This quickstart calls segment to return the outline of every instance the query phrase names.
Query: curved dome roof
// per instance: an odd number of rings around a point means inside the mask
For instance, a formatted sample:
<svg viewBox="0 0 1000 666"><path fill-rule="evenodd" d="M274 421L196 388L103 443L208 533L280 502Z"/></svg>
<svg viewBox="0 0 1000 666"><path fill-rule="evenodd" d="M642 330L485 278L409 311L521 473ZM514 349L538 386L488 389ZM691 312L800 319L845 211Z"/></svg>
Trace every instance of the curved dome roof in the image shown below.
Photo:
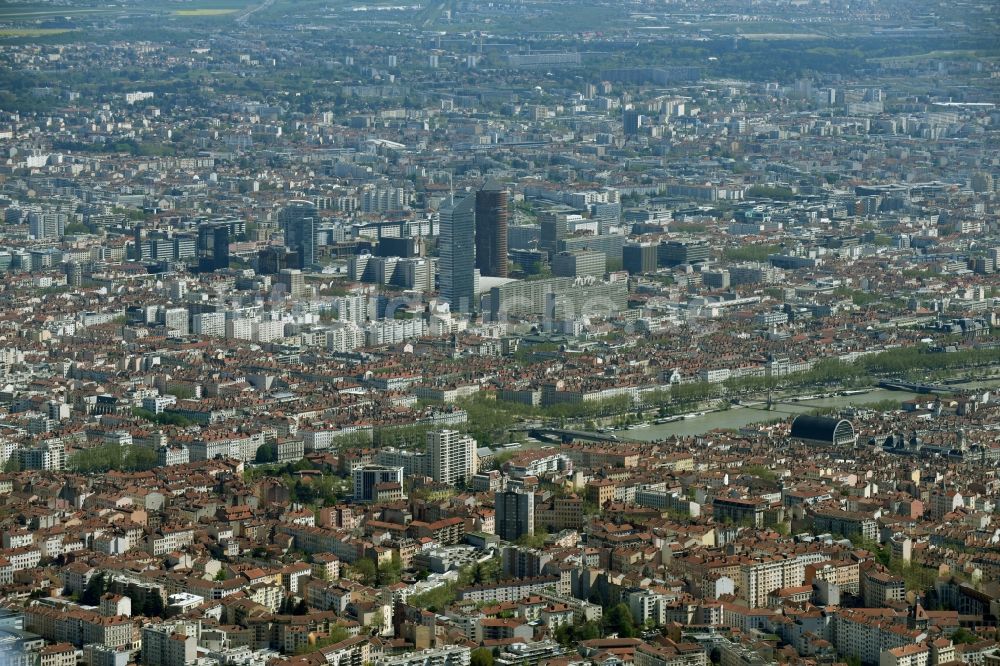
<svg viewBox="0 0 1000 666"><path fill-rule="evenodd" d="M798 415L792 423L790 436L797 439L834 444L854 442L857 436L850 420L806 415Z"/></svg>

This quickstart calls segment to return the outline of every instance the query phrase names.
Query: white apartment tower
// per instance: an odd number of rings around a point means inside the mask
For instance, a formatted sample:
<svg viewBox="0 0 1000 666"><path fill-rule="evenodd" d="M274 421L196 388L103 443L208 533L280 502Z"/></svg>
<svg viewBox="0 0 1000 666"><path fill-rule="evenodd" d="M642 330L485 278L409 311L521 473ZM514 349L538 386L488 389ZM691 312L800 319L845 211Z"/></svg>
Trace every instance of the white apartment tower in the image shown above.
<svg viewBox="0 0 1000 666"><path fill-rule="evenodd" d="M475 440L456 431L447 429L427 432L427 454L429 458L430 475L437 483L454 484L460 480L467 480L478 471L478 461Z"/></svg>

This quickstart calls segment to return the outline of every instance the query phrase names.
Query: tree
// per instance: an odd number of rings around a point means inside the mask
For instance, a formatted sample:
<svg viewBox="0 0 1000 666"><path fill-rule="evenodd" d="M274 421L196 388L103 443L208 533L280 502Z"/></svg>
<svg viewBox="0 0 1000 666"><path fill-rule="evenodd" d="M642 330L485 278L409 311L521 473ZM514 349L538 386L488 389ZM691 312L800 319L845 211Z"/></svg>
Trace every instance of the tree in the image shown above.
<svg viewBox="0 0 1000 666"><path fill-rule="evenodd" d="M400 580L402 572L402 564L398 552L393 551L391 560L378 566L377 573L377 584L381 586L394 584Z"/></svg>
<svg viewBox="0 0 1000 666"><path fill-rule="evenodd" d="M424 608L432 612L438 612L446 608L454 602L457 597L457 586L451 582L410 597L407 604L415 608Z"/></svg>
<svg viewBox="0 0 1000 666"><path fill-rule="evenodd" d="M348 638L348 632L344 627L338 626L331 626L328 636L316 640L315 644L302 646L295 651L294 655L301 655L316 651L324 647L338 643Z"/></svg>
<svg viewBox="0 0 1000 666"><path fill-rule="evenodd" d="M102 472L113 470L140 471L151 469L156 466L157 460L156 453L151 449L139 446L123 446L113 443L79 451L69 459L68 465L71 469L85 473Z"/></svg>
<svg viewBox="0 0 1000 666"><path fill-rule="evenodd" d="M522 535L517 539L516 543L521 546L531 548L540 548L544 547L547 534L540 532L539 533L527 534L528 533Z"/></svg>
<svg viewBox="0 0 1000 666"><path fill-rule="evenodd" d="M954 644L969 644L974 643L980 640L978 636L964 627L957 630L952 636L952 640Z"/></svg>
<svg viewBox="0 0 1000 666"><path fill-rule="evenodd" d="M362 583L369 586L377 584L378 570L374 561L365 557L361 557L351 565L353 570L360 578Z"/></svg>
<svg viewBox="0 0 1000 666"><path fill-rule="evenodd" d="M749 197L757 197L786 200L794 198L794 193L791 188L784 186L780 186L754 185L748 189L746 195Z"/></svg>
<svg viewBox="0 0 1000 666"><path fill-rule="evenodd" d="M255 463L260 464L272 463L277 462L277 445L269 441L258 448L255 455Z"/></svg>
<svg viewBox="0 0 1000 666"><path fill-rule="evenodd" d="M300 599L296 605L293 611L294 615L304 615L308 614L308 605L304 599Z"/></svg>
<svg viewBox="0 0 1000 666"><path fill-rule="evenodd" d="M99 605L101 596L103 596L107 590L107 582L104 572L98 572L91 577L80 599L81 604L93 606Z"/></svg>
<svg viewBox="0 0 1000 666"><path fill-rule="evenodd" d="M749 244L725 249L723 255L726 260L733 261L766 261L769 255L778 252L781 247L777 245L755 244Z"/></svg>
<svg viewBox="0 0 1000 666"><path fill-rule="evenodd" d="M143 614L148 617L164 617L164 609L165 611L163 600L159 592L154 589L145 595L145 603L143 609Z"/></svg>
<svg viewBox="0 0 1000 666"><path fill-rule="evenodd" d="M478 562L468 566L460 571L458 582L459 586L476 585L486 584L495 582L499 580L501 576L501 569L502 563L500 558L496 557L484 562Z"/></svg>
<svg viewBox="0 0 1000 666"><path fill-rule="evenodd" d="M570 646L581 641L590 640L601 637L602 633L602 627L597 621L588 621L571 625L563 625L556 630L556 639L563 645Z"/></svg>
<svg viewBox="0 0 1000 666"><path fill-rule="evenodd" d="M492 651L486 648L479 648L471 652L471 666L493 666L494 662L494 659Z"/></svg>
<svg viewBox="0 0 1000 666"><path fill-rule="evenodd" d="M611 608L608 613L604 615L603 622L604 628L606 633L616 632L620 638L631 638L638 635L638 631L636 627L634 618L628 606L622 602Z"/></svg>
<svg viewBox="0 0 1000 666"><path fill-rule="evenodd" d="M772 482L776 480L776 473L772 470L761 465L751 465L743 469L746 474L763 480Z"/></svg>
<svg viewBox="0 0 1000 666"><path fill-rule="evenodd" d="M168 393L175 396L178 400L191 399L195 398L195 390L190 386L178 384L168 387Z"/></svg>
<svg viewBox="0 0 1000 666"><path fill-rule="evenodd" d="M76 235L89 233L90 231L87 226L79 222L67 224L64 229L64 233L67 235Z"/></svg>

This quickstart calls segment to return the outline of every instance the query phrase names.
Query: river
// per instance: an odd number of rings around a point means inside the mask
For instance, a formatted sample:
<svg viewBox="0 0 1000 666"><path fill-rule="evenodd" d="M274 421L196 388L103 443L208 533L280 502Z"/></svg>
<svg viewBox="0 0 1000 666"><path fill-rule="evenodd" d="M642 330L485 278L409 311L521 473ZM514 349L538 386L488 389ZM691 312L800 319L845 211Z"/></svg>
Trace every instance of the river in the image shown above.
<svg viewBox="0 0 1000 666"><path fill-rule="evenodd" d="M847 396L838 396L793 402L786 401L775 403L773 410L736 406L726 410L708 413L702 416L669 423L625 430L616 433L620 440L652 441L676 436L692 436L704 434L716 429L737 429L752 424L766 422L808 412L820 408L844 408L852 405L861 406L887 400L903 402L919 395L911 392L875 389L867 393ZM963 384L958 386L969 389L1000 386L1000 381L988 380Z"/></svg>

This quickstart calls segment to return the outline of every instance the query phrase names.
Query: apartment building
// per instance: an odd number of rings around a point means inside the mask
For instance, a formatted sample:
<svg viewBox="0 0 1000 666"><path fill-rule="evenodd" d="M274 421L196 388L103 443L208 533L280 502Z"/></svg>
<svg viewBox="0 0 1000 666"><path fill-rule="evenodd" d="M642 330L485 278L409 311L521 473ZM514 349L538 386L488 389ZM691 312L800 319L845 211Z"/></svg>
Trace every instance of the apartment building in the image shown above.
<svg viewBox="0 0 1000 666"><path fill-rule="evenodd" d="M784 588L801 586L804 579L804 563L796 557L784 557L778 556L763 561L741 564L740 569L740 594L750 608L764 607L768 605L768 595L775 590Z"/></svg>
<svg viewBox="0 0 1000 666"><path fill-rule="evenodd" d="M872 608L883 607L890 603L904 601L906 589L904 579L894 575L882 566L874 563L867 562L861 568L859 575L860 591L866 606Z"/></svg>
<svg viewBox="0 0 1000 666"><path fill-rule="evenodd" d="M494 584L464 588L459 593L460 599L478 602L511 602L520 600L530 595L540 593L550 588L555 588L561 579L557 576L542 576L535 578L529 578L506 581Z"/></svg>
<svg viewBox="0 0 1000 666"><path fill-rule="evenodd" d="M471 659L471 650L468 646L446 645L439 648L428 649L390 656L385 656L376 662L377 666L469 666Z"/></svg>
<svg viewBox="0 0 1000 666"><path fill-rule="evenodd" d="M679 644L666 640L648 644L642 643L635 649L634 666L708 666L708 655L702 647L688 644Z"/></svg>
<svg viewBox="0 0 1000 666"><path fill-rule="evenodd" d="M909 629L904 622L900 622L900 616L897 612L886 609L861 608L863 609L845 609L837 614L834 633L836 650L844 656L858 658L864 663L878 663L883 651L908 645L916 644L926 639L926 633L915 629Z"/></svg>
<svg viewBox="0 0 1000 666"><path fill-rule="evenodd" d="M814 529L817 533L828 532L841 535L853 539L859 538L871 541L876 541L878 534L877 522L870 516L859 513L836 510L815 511L813 515Z"/></svg>
<svg viewBox="0 0 1000 666"><path fill-rule="evenodd" d="M879 666L928 666L930 655L930 649L924 644L912 644L884 650L883 650L879 658Z"/></svg>
<svg viewBox="0 0 1000 666"><path fill-rule="evenodd" d="M468 481L478 470L478 460L476 450L476 440L453 430L444 429L427 432L426 441L430 476L438 483L453 485L460 481Z"/></svg>

